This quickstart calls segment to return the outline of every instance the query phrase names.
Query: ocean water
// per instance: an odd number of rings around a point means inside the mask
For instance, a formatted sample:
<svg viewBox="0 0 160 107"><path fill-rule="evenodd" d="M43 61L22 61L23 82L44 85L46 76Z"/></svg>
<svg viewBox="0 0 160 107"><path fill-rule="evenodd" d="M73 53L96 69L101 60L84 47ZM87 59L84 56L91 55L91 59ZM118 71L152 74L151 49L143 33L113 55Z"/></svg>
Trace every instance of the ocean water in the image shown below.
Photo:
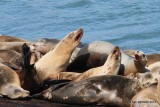
<svg viewBox="0 0 160 107"><path fill-rule="evenodd" d="M84 28L84 36L82 40L83 43L88 43L93 41L98 40L108 41L114 44L119 46L123 49L136 49L144 51L146 53L160 53L160 0L0 0L0 34L4 34L19 37L33 41L35 41L41 38L53 38L62 39L65 35L74 30L80 28Z"/></svg>

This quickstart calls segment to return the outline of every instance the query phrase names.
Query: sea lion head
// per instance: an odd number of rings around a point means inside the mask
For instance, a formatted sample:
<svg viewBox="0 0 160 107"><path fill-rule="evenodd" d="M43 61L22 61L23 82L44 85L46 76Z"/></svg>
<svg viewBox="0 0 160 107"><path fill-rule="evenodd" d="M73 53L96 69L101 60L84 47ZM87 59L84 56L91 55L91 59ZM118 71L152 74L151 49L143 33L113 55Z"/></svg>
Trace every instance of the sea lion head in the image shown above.
<svg viewBox="0 0 160 107"><path fill-rule="evenodd" d="M8 91L7 96L8 97L12 99L24 98L28 96L29 96L29 91L25 90L20 87L14 86L9 86L8 89L9 90L11 91Z"/></svg>
<svg viewBox="0 0 160 107"><path fill-rule="evenodd" d="M60 44L61 44L62 47L63 45L63 49L64 49L68 52L73 52L74 48L76 48L80 43L81 39L83 35L83 29L81 28L79 29L74 31L69 33L69 34L64 37Z"/></svg>
<svg viewBox="0 0 160 107"><path fill-rule="evenodd" d="M115 66L119 66L121 62L121 55L120 48L118 46L114 47L114 48L109 55L107 59L112 66L114 63Z"/></svg>
<svg viewBox="0 0 160 107"><path fill-rule="evenodd" d="M134 61L137 68L145 69L143 68L145 67L148 60L147 59L146 54L145 56L144 52L140 51L136 51L134 57Z"/></svg>
<svg viewBox="0 0 160 107"><path fill-rule="evenodd" d="M115 47L114 48L109 55L106 62L105 62L104 66L108 65L107 66L109 71L111 71L111 74L116 74L114 75L118 74L119 68L120 68L121 60L121 55L120 48L117 46Z"/></svg>

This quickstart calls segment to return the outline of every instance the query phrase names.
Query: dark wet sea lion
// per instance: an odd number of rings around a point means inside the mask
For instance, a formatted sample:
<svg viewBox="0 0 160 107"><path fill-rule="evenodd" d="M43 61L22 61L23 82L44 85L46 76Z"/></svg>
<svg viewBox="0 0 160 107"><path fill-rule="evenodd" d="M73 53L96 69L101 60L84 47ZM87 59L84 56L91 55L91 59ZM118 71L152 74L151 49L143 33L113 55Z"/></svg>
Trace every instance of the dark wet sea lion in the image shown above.
<svg viewBox="0 0 160 107"><path fill-rule="evenodd" d="M156 85L154 85L143 90L133 97L131 103L131 107L160 107L160 79L159 77L158 83L157 87Z"/></svg>
<svg viewBox="0 0 160 107"><path fill-rule="evenodd" d="M0 94L4 96L7 96L9 98L14 99L27 97L29 95L29 91L27 91L21 88L20 81L18 76L17 73L7 66L1 63L0 64Z"/></svg>
<svg viewBox="0 0 160 107"><path fill-rule="evenodd" d="M119 70L121 62L121 54L120 50L118 46L116 46L109 55L104 65L102 66L90 69L81 74L72 81L79 81L83 79L89 78L94 76L107 75L118 75Z"/></svg>
<svg viewBox="0 0 160 107"><path fill-rule="evenodd" d="M0 42L28 42L28 40L23 39L11 36L2 35L1 33L0 38Z"/></svg>
<svg viewBox="0 0 160 107"><path fill-rule="evenodd" d="M73 104L84 105L98 104L99 105L116 105L124 107L128 107L133 96L137 94L140 90L142 90L141 84L136 80L126 78L126 77L114 75L106 75L102 76L97 76L93 77L77 82L73 82L58 89L56 89L53 87L50 88L46 90L41 93L34 96L35 97L59 103Z"/></svg>
<svg viewBox="0 0 160 107"><path fill-rule="evenodd" d="M66 68L69 63L70 58L72 53L77 46L79 45L81 38L83 34L83 29L79 29L77 30L72 32L67 35L58 43L54 49L43 56L40 60L35 63L34 68L37 74L40 81L41 82L42 82L46 79L48 79L48 77L52 78L52 74L54 78L55 74L57 74L61 72L65 72L66 70Z"/></svg>

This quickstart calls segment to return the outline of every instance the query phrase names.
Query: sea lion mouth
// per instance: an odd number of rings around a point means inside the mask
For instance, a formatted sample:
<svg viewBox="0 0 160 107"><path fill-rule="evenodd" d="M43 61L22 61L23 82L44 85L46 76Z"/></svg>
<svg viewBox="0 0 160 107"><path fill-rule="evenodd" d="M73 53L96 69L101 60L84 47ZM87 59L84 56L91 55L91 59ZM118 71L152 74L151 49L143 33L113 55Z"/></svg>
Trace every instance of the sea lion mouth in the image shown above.
<svg viewBox="0 0 160 107"><path fill-rule="evenodd" d="M81 28L77 30L76 33L76 38L75 36L74 40L80 42L81 39L83 35L83 29Z"/></svg>
<svg viewBox="0 0 160 107"><path fill-rule="evenodd" d="M115 55L115 59L118 60L120 54L120 50L118 46L116 46L113 50L113 52L111 52Z"/></svg>
<svg viewBox="0 0 160 107"><path fill-rule="evenodd" d="M139 61L140 59L139 55L137 54L135 54L135 59L134 57L135 61Z"/></svg>

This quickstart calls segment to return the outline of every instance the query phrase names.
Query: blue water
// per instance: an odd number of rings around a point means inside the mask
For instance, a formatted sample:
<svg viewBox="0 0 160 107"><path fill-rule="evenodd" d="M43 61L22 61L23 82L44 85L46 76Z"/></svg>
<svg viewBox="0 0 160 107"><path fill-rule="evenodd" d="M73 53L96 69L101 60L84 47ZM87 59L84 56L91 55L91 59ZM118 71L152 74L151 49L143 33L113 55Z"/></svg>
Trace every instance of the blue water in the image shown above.
<svg viewBox="0 0 160 107"><path fill-rule="evenodd" d="M111 42L116 45L120 46L123 49L138 49L143 51L147 53L160 53L160 0L0 0L0 33L2 34L11 35L27 39L34 41L42 37L62 39L65 35L74 30L78 28L83 28L85 32L83 37L82 42L87 43L97 40L103 40Z"/></svg>

